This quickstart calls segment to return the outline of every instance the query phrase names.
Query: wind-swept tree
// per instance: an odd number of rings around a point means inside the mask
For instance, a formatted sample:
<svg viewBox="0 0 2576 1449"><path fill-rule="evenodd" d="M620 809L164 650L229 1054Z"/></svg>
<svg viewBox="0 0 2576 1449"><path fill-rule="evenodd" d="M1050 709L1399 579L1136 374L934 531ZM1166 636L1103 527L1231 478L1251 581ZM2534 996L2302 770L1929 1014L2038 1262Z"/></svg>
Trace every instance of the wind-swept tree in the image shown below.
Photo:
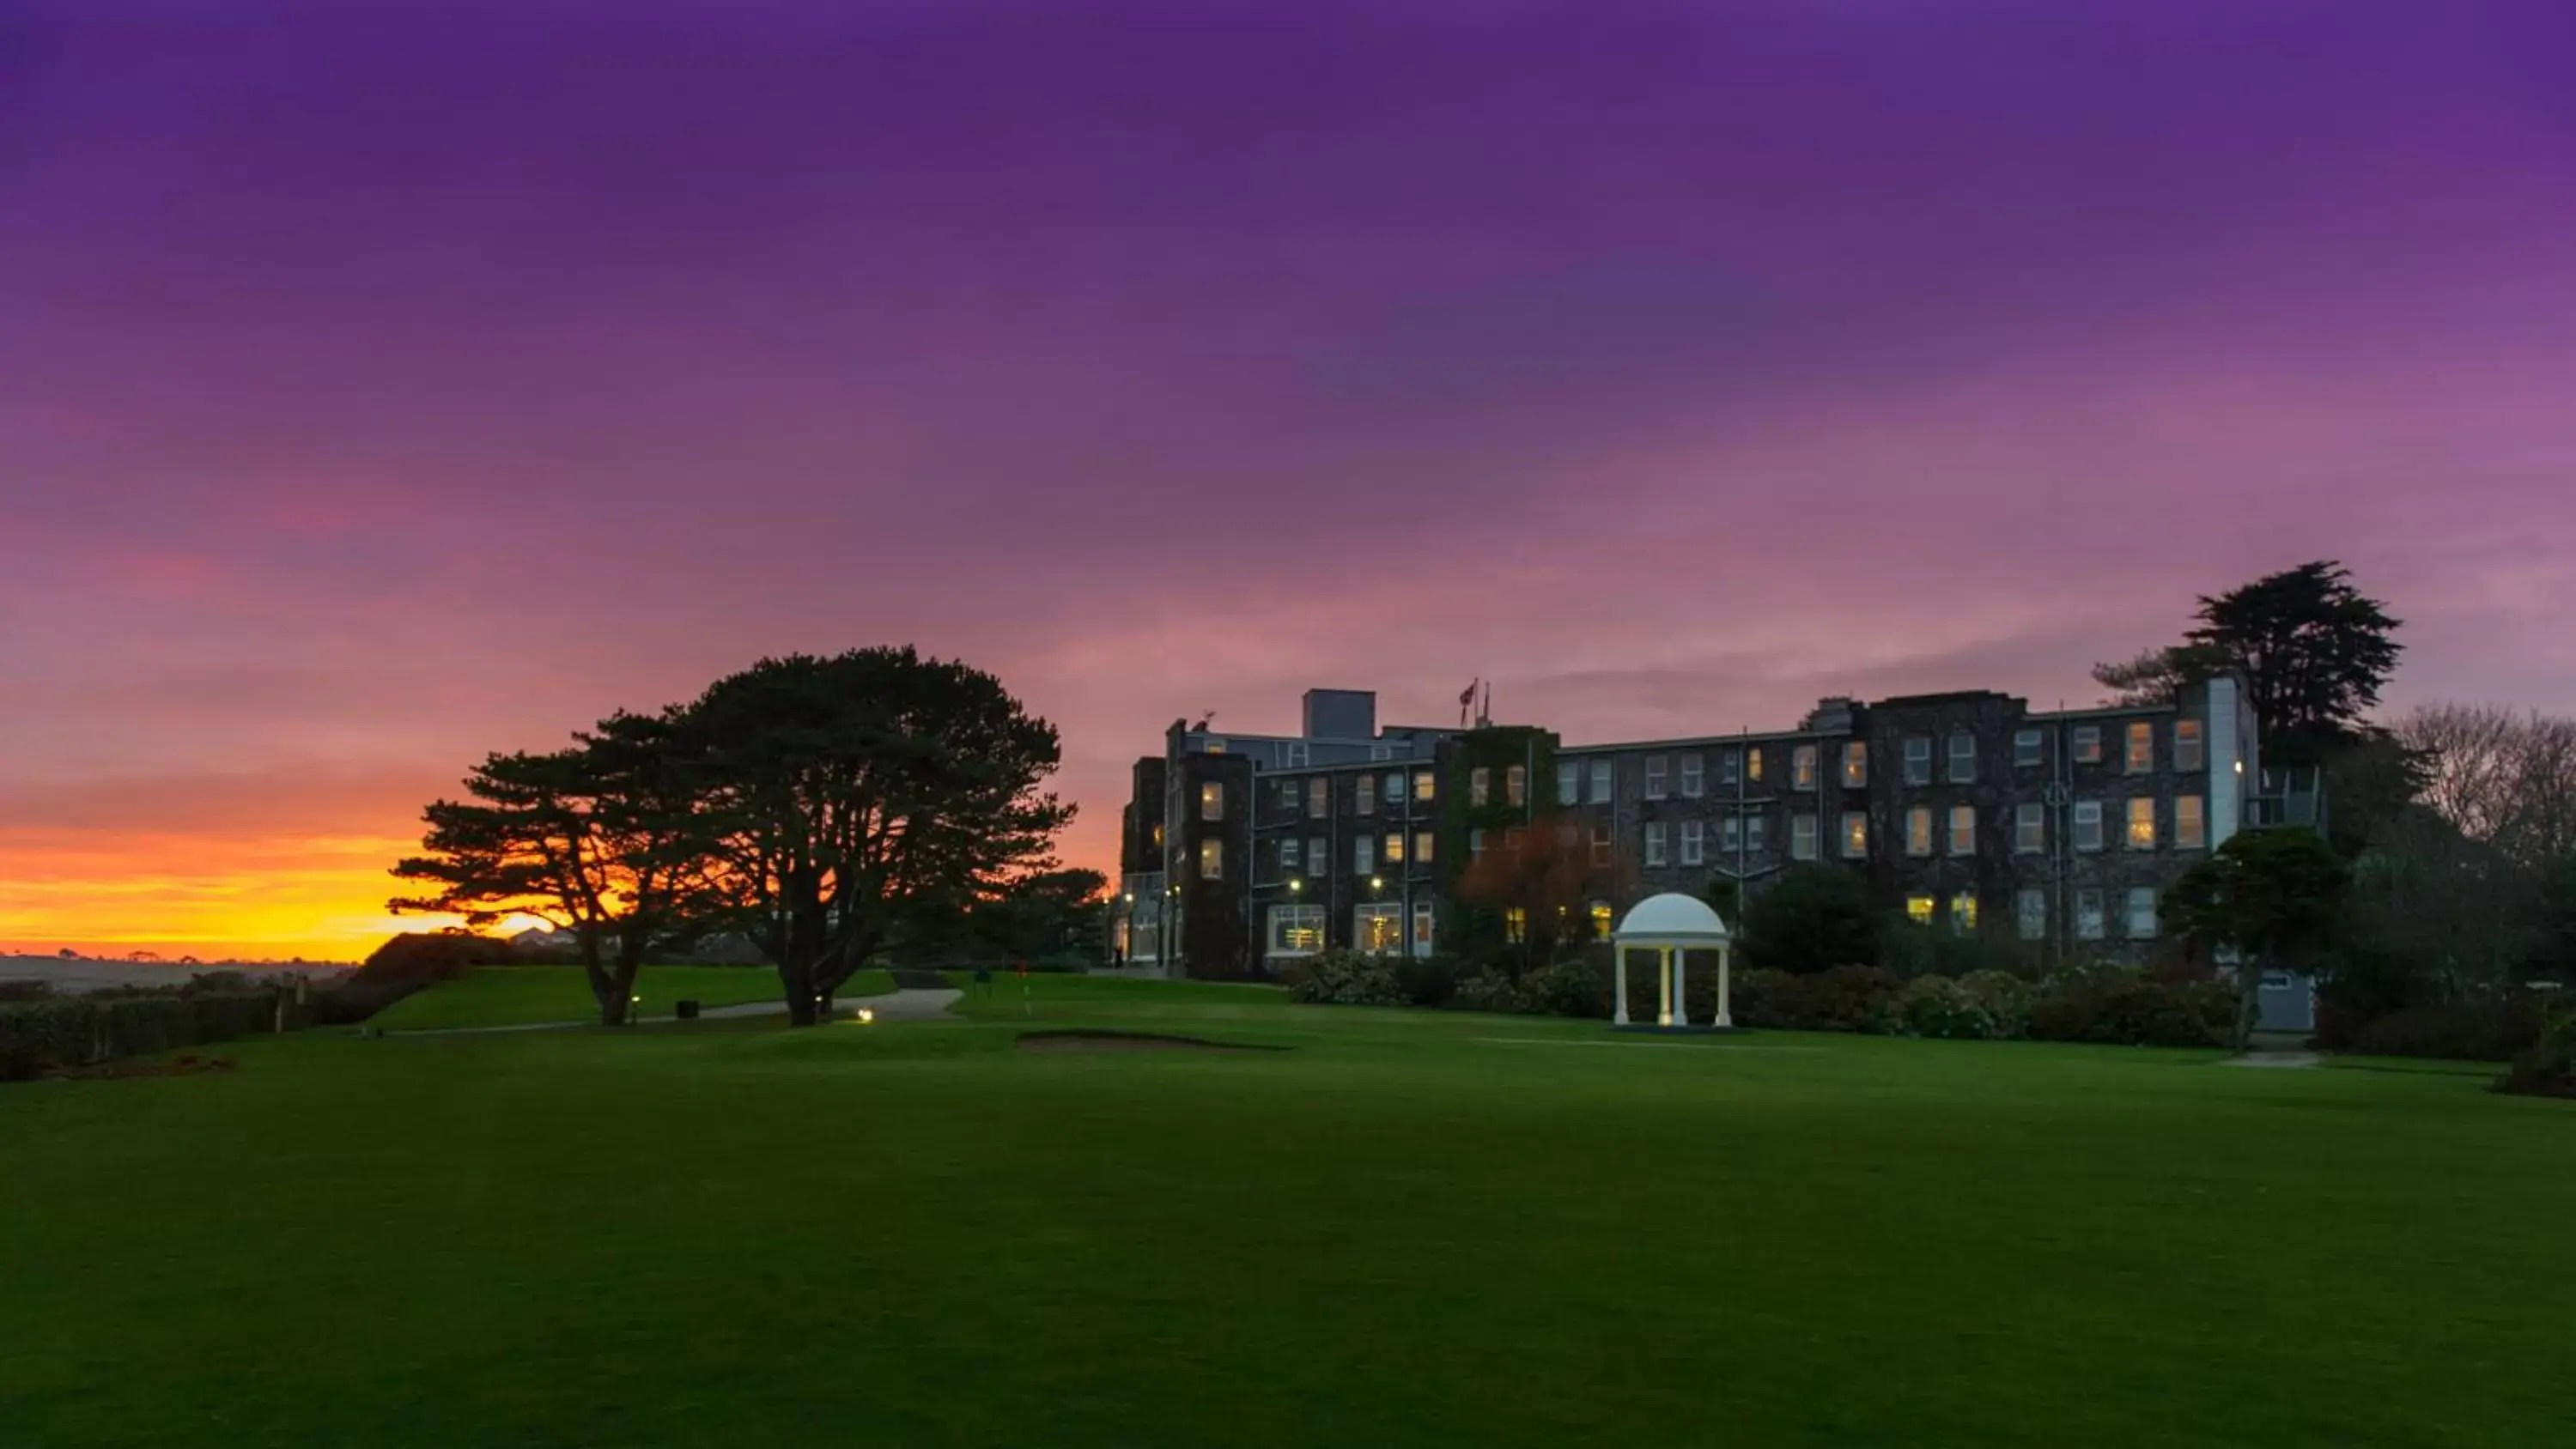
<svg viewBox="0 0 2576 1449"><path fill-rule="evenodd" d="M993 676L961 663L921 657L909 646L771 659L718 682L677 716L706 789L704 820L722 911L777 964L792 1022L808 1026L828 1016L833 993L903 927L997 890L1009 878L1050 865L1051 841L1073 810L1039 787L1059 762L1055 727L1028 713Z"/></svg>
<svg viewBox="0 0 2576 1449"><path fill-rule="evenodd" d="M2168 700L2182 685L2223 672L2243 676L2261 731L2266 758L2293 765L2320 764L2338 747L2365 735L2364 712L2376 705L2403 648L2392 637L2401 622L2352 584L2350 572L2335 560L2319 560L2255 580L2219 596L2200 598L2196 624L2178 646L2148 651L2130 660L2097 665L2092 673L2117 701L2133 703Z"/></svg>
<svg viewBox="0 0 2576 1449"><path fill-rule="evenodd" d="M2234 954L2238 993L2237 1048L2244 1049L2258 1018L2260 981L2265 969L2304 965L2332 936L2349 882L2349 871L2320 836L2302 827L2278 827L2241 831L2174 882L2161 902L2164 921L2197 950Z"/></svg>
<svg viewBox="0 0 2576 1449"><path fill-rule="evenodd" d="M664 720L620 713L558 752L494 754L466 778L464 801L439 800L426 808L423 854L399 861L393 874L433 889L389 903L393 911L454 913L478 928L516 917L534 917L575 936L577 953L605 1025L625 1024L634 983L649 945L684 917L703 879L692 777Z"/></svg>

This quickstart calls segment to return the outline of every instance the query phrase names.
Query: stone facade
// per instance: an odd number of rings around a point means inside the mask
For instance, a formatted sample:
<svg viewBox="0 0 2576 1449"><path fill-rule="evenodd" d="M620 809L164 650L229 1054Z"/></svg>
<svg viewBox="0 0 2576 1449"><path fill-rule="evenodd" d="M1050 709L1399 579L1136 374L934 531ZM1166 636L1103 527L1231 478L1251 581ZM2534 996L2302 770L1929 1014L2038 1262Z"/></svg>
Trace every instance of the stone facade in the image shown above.
<svg viewBox="0 0 2576 1449"><path fill-rule="evenodd" d="M1218 736L1174 722L1162 756L1138 761L1112 939L1138 964L1209 977L1260 978L1321 947L1455 949L1474 915L1455 900L1458 874L1479 844L1511 821L1559 831L1618 881L1612 912L1654 892L1757 891L1792 865L1811 860L1861 873L1878 899L1930 929L2021 943L2054 959L2143 956L2158 936L2153 902L2176 876L2253 816L2252 787L2261 778L2249 705L2232 679L2196 685L2170 706L2049 712L1995 691L1822 702L1792 731L1568 747L1539 729L1382 730L1367 740ZM1520 801L1507 800L1512 755L1522 760ZM1341 690L1333 699L1345 723L1359 694ZM1137 822L1162 821L1162 849Z"/></svg>

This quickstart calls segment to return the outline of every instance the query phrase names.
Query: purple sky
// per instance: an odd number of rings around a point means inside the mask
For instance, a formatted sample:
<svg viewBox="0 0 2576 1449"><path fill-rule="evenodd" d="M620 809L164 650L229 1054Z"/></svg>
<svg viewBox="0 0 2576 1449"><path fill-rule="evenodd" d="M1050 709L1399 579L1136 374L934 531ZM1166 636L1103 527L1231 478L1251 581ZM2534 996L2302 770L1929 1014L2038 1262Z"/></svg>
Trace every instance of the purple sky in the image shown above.
<svg viewBox="0 0 2576 1449"><path fill-rule="evenodd" d="M2340 556L2409 623L2397 703L2451 696L2576 711L2576 20L2566 3L2071 4L1808 0L1770 5L757 3L232 4L16 0L0 22L0 941L316 942L366 936L416 807L486 749L540 745L616 706L658 706L761 654L905 639L988 666L1065 729L1077 859L1102 862L1126 763L1183 711L1246 730L1287 728L1306 684L1379 688L1384 718L1440 721L1471 675L1496 679L1498 713L1594 739L1789 723L1817 694L1983 686L2082 700L2087 662L2171 637L2198 595L2313 556Z"/></svg>

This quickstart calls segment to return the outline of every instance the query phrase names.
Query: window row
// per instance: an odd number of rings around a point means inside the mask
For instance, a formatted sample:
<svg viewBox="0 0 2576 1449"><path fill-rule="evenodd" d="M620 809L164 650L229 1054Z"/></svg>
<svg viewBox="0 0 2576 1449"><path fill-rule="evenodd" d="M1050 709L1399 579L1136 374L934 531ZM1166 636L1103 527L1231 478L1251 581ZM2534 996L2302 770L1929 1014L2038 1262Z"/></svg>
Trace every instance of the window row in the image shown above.
<svg viewBox="0 0 2576 1449"><path fill-rule="evenodd" d="M1527 771L1524 765L1510 765L1504 771L1504 805L1519 808L1527 803ZM1491 768L1479 766L1470 770L1470 806L1483 807L1490 804Z"/></svg>
<svg viewBox="0 0 2576 1449"><path fill-rule="evenodd" d="M2195 772L2204 767L2205 757L2202 721L2180 717L2170 723L2169 764L2175 772ZM2143 774L2156 769L2156 722L2143 720L2127 722L2122 731L2122 765L2126 773ZM1978 742L1972 731L1952 731L1946 738L1944 780L1953 783L1972 783L1977 779ZM1908 736L1904 742L1904 782L1915 786L1933 782L1934 739L1929 736ZM2075 764L2100 764L2106 759L2104 725L2084 724L2071 727L2068 748ZM2023 728L2014 732L2012 764L2017 768L2040 767L2046 763L2046 732L2039 728Z"/></svg>
<svg viewBox="0 0 2576 1449"><path fill-rule="evenodd" d="M1416 802L1429 803L1437 799L1437 780L1433 770L1389 771L1382 776L1372 773L1354 776L1350 790L1352 813L1364 816L1377 814L1381 800L1391 814L1403 803L1409 778L1412 797ZM1296 810L1302 787L1307 818L1328 819L1332 812L1333 779L1318 775L1300 781L1283 779L1278 785L1278 806L1283 809ZM1201 816L1205 821L1223 819L1222 783L1210 782L1201 786Z"/></svg>
<svg viewBox="0 0 2576 1449"><path fill-rule="evenodd" d="M1306 840L1285 838L1275 842L1275 858L1279 873L1284 876L1329 874L1330 838L1319 836ZM1408 859L1408 838L1400 832L1377 836L1362 834L1351 837L1353 874L1372 874L1380 864L1399 865ZM1410 860L1420 865L1434 861L1436 833L1418 830L1410 836ZM1219 843L1211 840L1201 842L1201 874L1204 879L1220 879L1221 859L1212 849Z"/></svg>
<svg viewBox="0 0 2576 1449"><path fill-rule="evenodd" d="M2124 892L2123 937L2133 940L2153 940L2159 931L2159 895L2153 887L2131 887ZM2046 939L2049 926L2048 891L2038 888L2023 888L2015 893L2015 930L2019 938L2030 942ZM2106 940L2106 892L2088 887L2074 892L2074 936L2080 940ZM1973 892L1961 891L1949 897L1946 921L1953 932L1964 935L1976 932L1979 904ZM1918 894L1907 897L1906 914L1916 925L1931 926L1936 922L1938 904L1932 895Z"/></svg>
<svg viewBox="0 0 2576 1449"><path fill-rule="evenodd" d="M1368 954L1427 956L1434 952L1436 914L1433 902L1426 900L1413 903L1410 940L1405 931L1404 906L1400 903L1363 904L1353 909L1352 948ZM1326 949L1327 908L1317 904L1272 905L1268 913L1267 954L1274 957L1314 955Z"/></svg>
<svg viewBox="0 0 2576 1449"><path fill-rule="evenodd" d="M1709 755L1700 752L1648 755L1642 760L1643 788L1647 800L1704 798L1709 780ZM1560 760L1556 767L1556 803L1562 806L1611 803L1614 795L1616 761L1605 756L1586 760ZM1716 784L1725 786L1762 782L1765 770L1763 746L1733 747L1714 752ZM1811 777L1815 767L1814 746L1799 746L1804 764L1797 765ZM1858 767L1865 782L1865 747L1855 742L1850 748L1862 751Z"/></svg>

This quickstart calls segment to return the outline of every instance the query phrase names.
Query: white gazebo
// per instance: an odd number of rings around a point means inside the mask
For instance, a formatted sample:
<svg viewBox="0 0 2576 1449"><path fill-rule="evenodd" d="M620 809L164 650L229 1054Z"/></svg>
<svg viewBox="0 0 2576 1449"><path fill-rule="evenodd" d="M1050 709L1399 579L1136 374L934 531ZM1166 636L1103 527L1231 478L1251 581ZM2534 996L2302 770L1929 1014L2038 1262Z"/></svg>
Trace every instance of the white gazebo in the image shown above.
<svg viewBox="0 0 2576 1449"><path fill-rule="evenodd" d="M1614 1026L1630 1025L1625 964L1630 948L1648 949L1657 953L1660 996L1657 1025L1668 1028L1689 1026L1684 998L1684 953L1691 949L1715 949L1719 958L1719 981L1714 1027L1730 1028L1729 991L1731 936L1721 917L1704 901L1686 894L1664 893L1647 898L1631 908L1612 934L1615 996Z"/></svg>

